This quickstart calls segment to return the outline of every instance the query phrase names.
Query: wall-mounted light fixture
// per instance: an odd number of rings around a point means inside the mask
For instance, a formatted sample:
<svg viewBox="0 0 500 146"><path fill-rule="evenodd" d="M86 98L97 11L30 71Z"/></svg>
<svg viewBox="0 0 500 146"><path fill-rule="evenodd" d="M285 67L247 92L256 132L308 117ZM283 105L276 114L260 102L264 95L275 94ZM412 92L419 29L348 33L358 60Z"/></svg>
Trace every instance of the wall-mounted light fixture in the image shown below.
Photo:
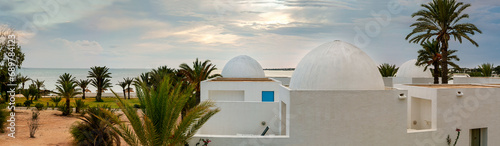
<svg viewBox="0 0 500 146"><path fill-rule="evenodd" d="M462 97L463 96L463 92L461 91L457 91L456 97L457 96L458 97Z"/></svg>
<svg viewBox="0 0 500 146"><path fill-rule="evenodd" d="M400 93L398 98L402 100L407 98L407 97L404 93Z"/></svg>

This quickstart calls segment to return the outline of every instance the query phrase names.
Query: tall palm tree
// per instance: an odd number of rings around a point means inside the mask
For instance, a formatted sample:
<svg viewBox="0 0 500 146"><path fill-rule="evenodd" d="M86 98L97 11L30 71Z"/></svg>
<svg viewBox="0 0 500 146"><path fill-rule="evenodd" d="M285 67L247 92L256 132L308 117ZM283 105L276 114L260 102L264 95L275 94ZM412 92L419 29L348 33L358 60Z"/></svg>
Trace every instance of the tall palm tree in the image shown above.
<svg viewBox="0 0 500 146"><path fill-rule="evenodd" d="M41 93L40 89L46 86L44 84L44 80L42 81L41 81L37 79L38 80L32 80L32 84L34 84L36 86L37 90L37 94L35 98L35 100L39 100L37 99L41 98Z"/></svg>
<svg viewBox="0 0 500 146"><path fill-rule="evenodd" d="M398 66L397 68L395 64L391 65L387 63L384 63L378 66L378 67L380 74L381 72L382 77L393 77L397 72L399 68Z"/></svg>
<svg viewBox="0 0 500 146"><path fill-rule="evenodd" d="M471 39L469 35L473 35L477 32L482 33L474 24L468 23L458 23L465 18L469 18L469 14L461 14L465 9L471 6L470 4L465 4L461 2L457 2L456 0L434 0L426 4L421 5L424 9L412 14L412 17L418 17L415 23L414 23L409 27L415 27L411 33L406 36L407 41L412 36L414 37L409 40L410 43L422 43L435 37L436 40L440 42L441 48L441 52L443 60L441 65L442 67L442 80L443 84L448 84L448 65L447 61L448 51L448 43L451 37L452 37L462 43L462 38L464 38L477 47L478 47L478 43L472 39Z"/></svg>
<svg viewBox="0 0 500 146"><path fill-rule="evenodd" d="M95 88L96 86L97 90L96 101L101 102L102 102L101 95L102 95L102 91L107 88L112 87L110 78L112 78L108 68L105 66L102 67L96 66L89 68L92 70L87 73L89 73L88 78L93 78L91 79L91 83Z"/></svg>
<svg viewBox="0 0 500 146"><path fill-rule="evenodd" d="M201 103L200 102L200 83L204 80L221 76L220 74L216 74L210 75L213 71L217 69L216 66L211 63L210 64L210 60L206 60L203 62L199 61L197 57L196 59L193 63L193 67L191 67L185 63L184 63L179 66L180 68L179 73L183 75L183 79L189 83L195 85L195 92L196 90L195 99L196 97L195 104Z"/></svg>
<svg viewBox="0 0 500 146"><path fill-rule="evenodd" d="M128 78L124 78L124 82L126 83L127 87L128 95L128 99L130 99L130 94L131 90L130 86L133 82L134 81L133 78L126 77Z"/></svg>
<svg viewBox="0 0 500 146"><path fill-rule="evenodd" d="M86 79L81 79L77 81L76 80L77 85L81 88L82 95L82 99L85 99L85 92L87 88L88 84L90 84L90 80Z"/></svg>
<svg viewBox="0 0 500 146"><path fill-rule="evenodd" d="M420 66L425 66L424 71L426 71L428 67L428 66L432 65L434 68L433 70L434 84L439 84L439 78L440 74L439 69L439 65L442 58L441 52L440 49L439 42L438 42L434 40L432 41L426 41L425 43L421 44L422 48L421 50L418 50L418 56L415 65Z"/></svg>
<svg viewBox="0 0 500 146"><path fill-rule="evenodd" d="M78 85L76 83L76 78L72 76L72 75L68 73L64 73L63 75L59 76L59 79L57 80L56 89L56 94L66 99L66 109L70 109L70 98L72 98L78 94L80 94L79 89L77 89ZM70 112L66 110L64 112L63 110L63 115L67 116L68 114L69 116Z"/></svg>
<svg viewBox="0 0 500 146"><path fill-rule="evenodd" d="M124 99L127 99L125 89L127 85L127 84L128 83L124 82L119 81L118 84L115 85L120 85L118 86L122 87L123 91Z"/></svg>
<svg viewBox="0 0 500 146"><path fill-rule="evenodd" d="M143 106L140 114L136 113L139 111L123 100L115 93L116 98L119 100L118 105L130 123L125 123L113 113L108 112L109 116L113 117L112 122L119 123L118 126L112 127L125 141L128 145L135 146L139 145L148 146L171 145L184 145L195 134L197 130L215 114L221 110L218 108L214 108L215 104L206 100L188 111L186 117L179 122L179 116L190 96L193 96L194 85L186 85L183 81L178 81L174 83L171 77L167 76L159 85L157 89L152 89L143 83L137 87L137 94Z"/></svg>

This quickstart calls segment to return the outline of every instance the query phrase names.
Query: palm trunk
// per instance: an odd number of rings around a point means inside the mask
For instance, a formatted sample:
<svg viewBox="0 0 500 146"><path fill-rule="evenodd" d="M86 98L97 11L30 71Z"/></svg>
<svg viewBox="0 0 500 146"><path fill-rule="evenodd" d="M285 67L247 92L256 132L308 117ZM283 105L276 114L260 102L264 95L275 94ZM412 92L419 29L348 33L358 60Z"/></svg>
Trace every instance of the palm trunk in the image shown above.
<svg viewBox="0 0 500 146"><path fill-rule="evenodd" d="M64 115L69 115L69 111L69 110L73 110L71 109L70 108L70 98L68 97L66 97L66 106L68 110L68 111L64 111L67 113Z"/></svg>
<svg viewBox="0 0 500 146"><path fill-rule="evenodd" d="M124 100L125 99L127 99L126 92L125 94L125 89L123 89Z"/></svg>
<svg viewBox="0 0 500 146"><path fill-rule="evenodd" d="M442 69L442 75L441 73L442 79L442 84L448 84L448 64L447 60L448 54L447 48L448 50L448 45L446 40L443 40L441 41L442 45L442 49L441 47L442 55L442 65L441 63Z"/></svg>
<svg viewBox="0 0 500 146"><path fill-rule="evenodd" d="M101 98L102 88L98 88L98 91L96 92L98 92L96 96L96 101L100 102L101 100Z"/></svg>
<svg viewBox="0 0 500 146"><path fill-rule="evenodd" d="M439 73L440 75L439 70L439 65L437 61L433 63L434 68L433 72L434 80L434 84L439 84Z"/></svg>
<svg viewBox="0 0 500 146"><path fill-rule="evenodd" d="M130 86L128 86L128 99L130 99Z"/></svg>
<svg viewBox="0 0 500 146"><path fill-rule="evenodd" d="M85 97L85 91L83 91L82 94L82 98L84 101Z"/></svg>

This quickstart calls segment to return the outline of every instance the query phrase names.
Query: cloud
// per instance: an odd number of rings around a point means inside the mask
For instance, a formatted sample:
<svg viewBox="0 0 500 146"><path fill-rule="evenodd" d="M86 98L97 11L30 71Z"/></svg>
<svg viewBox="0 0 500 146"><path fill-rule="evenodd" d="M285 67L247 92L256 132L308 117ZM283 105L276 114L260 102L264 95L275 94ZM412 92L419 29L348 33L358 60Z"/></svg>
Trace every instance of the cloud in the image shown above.
<svg viewBox="0 0 500 146"><path fill-rule="evenodd" d="M54 44L58 44L62 46L61 47L69 49L73 52L75 52L79 54L98 55L100 55L103 51L104 50L101 45L98 42L94 41L84 40L70 41L65 39L59 38L57 38L52 41Z"/></svg>

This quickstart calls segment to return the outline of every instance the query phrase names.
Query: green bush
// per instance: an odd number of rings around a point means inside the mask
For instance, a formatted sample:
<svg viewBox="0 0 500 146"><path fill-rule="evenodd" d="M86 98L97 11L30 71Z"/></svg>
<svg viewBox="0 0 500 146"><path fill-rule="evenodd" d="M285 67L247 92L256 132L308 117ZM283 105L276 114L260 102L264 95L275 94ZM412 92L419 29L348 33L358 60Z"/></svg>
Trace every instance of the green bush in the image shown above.
<svg viewBox="0 0 500 146"><path fill-rule="evenodd" d="M71 113L73 112L72 106L68 107L65 106L65 104L60 105L62 106L58 106L58 110L61 111L63 116L67 116L72 114Z"/></svg>
<svg viewBox="0 0 500 146"><path fill-rule="evenodd" d="M56 107L58 107L58 103L63 99L60 97L51 97L51 101L54 102Z"/></svg>
<svg viewBox="0 0 500 146"><path fill-rule="evenodd" d="M79 99L75 101L75 111L76 113L80 113L80 111L85 109L87 106L83 100Z"/></svg>
<svg viewBox="0 0 500 146"><path fill-rule="evenodd" d="M43 109L44 105L40 103L37 103L35 106L38 111L44 110Z"/></svg>
<svg viewBox="0 0 500 146"><path fill-rule="evenodd" d="M15 106L18 107L22 107L24 105L21 103L16 103Z"/></svg>
<svg viewBox="0 0 500 146"><path fill-rule="evenodd" d="M24 106L26 106L28 108L31 106L32 102L33 101L27 100L24 102Z"/></svg>
<svg viewBox="0 0 500 146"><path fill-rule="evenodd" d="M142 107L138 104L134 104L134 106L132 107L136 108L140 108Z"/></svg>
<svg viewBox="0 0 500 146"><path fill-rule="evenodd" d="M114 125L117 124L112 121L110 116L106 114L106 112L111 113L115 113L116 110L109 108L109 106L103 106L101 107L91 107L81 112L86 113L81 117L82 122L77 122L70 128L70 132L75 141L76 145L114 145L112 144L120 145L120 138L118 134L114 132L108 124Z"/></svg>

